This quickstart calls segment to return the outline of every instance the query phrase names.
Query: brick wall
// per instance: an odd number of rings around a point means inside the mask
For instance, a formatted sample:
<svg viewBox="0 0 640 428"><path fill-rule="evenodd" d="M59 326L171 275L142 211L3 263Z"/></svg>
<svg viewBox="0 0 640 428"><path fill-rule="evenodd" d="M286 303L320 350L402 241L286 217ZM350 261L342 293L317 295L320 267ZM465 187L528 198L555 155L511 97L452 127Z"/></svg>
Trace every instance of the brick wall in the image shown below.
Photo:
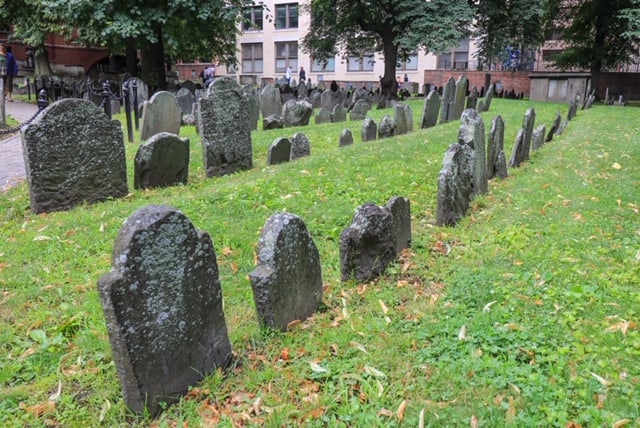
<svg viewBox="0 0 640 428"><path fill-rule="evenodd" d="M424 75L424 80L425 84L431 84L431 86L444 86L450 77L453 77L455 81L463 73L469 81L469 89L476 87L479 91L485 84L486 75L490 74L491 84L498 81L502 82L503 89L507 92L513 91L517 94L524 93L525 97L529 97L530 87L529 71L520 71L516 72L504 71L492 71L488 72L482 71L437 70L425 70Z"/></svg>

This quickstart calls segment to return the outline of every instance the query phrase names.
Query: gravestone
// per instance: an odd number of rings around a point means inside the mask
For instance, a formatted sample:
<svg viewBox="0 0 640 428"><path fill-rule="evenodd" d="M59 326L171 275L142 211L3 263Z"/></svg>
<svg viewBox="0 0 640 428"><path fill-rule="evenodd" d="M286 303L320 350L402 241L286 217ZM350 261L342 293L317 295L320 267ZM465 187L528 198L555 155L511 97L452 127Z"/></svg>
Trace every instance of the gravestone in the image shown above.
<svg viewBox="0 0 640 428"><path fill-rule="evenodd" d="M345 108L341 105L335 105L332 111L331 116L331 121L335 123L344 122L346 121L347 117L347 112Z"/></svg>
<svg viewBox="0 0 640 428"><path fill-rule="evenodd" d="M544 143L546 128L544 124L540 125L534 129L532 136L532 150L537 150L541 148L544 144Z"/></svg>
<svg viewBox="0 0 640 428"><path fill-rule="evenodd" d="M372 118L364 118L361 131L361 141L365 142L368 141L372 141L376 140L377 130L377 126L375 122Z"/></svg>
<svg viewBox="0 0 640 428"><path fill-rule="evenodd" d="M573 119L576 116L579 103L579 96L575 95L571 100L569 104L569 107L567 115L567 120L569 121Z"/></svg>
<svg viewBox="0 0 640 428"><path fill-rule="evenodd" d="M249 113L249 123L252 130L257 130L260 113L260 108L259 104L257 88L252 85L246 85L242 87L242 92L247 100L247 102Z"/></svg>
<svg viewBox="0 0 640 428"><path fill-rule="evenodd" d="M31 207L34 213L68 210L83 203L92 203L114 198L124 197L128 194L125 151L122 128L119 121L111 121L100 108L88 100L78 99L63 99L52 104L44 110L28 125L21 128L22 146Z"/></svg>
<svg viewBox="0 0 640 428"><path fill-rule="evenodd" d="M305 81L301 81L297 86L297 93L298 99L302 99L306 98L307 94L307 86Z"/></svg>
<svg viewBox="0 0 640 428"><path fill-rule="evenodd" d="M290 140L291 144L291 151L290 160L294 160L306 156L310 156L310 144L309 140L305 134L301 133L295 133Z"/></svg>
<svg viewBox="0 0 640 428"><path fill-rule="evenodd" d="M477 88L474 86L471 91L468 97L467 98L466 105L466 109L476 109L479 95L478 92Z"/></svg>
<svg viewBox="0 0 640 428"><path fill-rule="evenodd" d="M441 102L439 93L435 90L431 90L428 95L425 99L423 106L423 110L420 127L424 129L425 128L433 127L437 124L437 120L439 112Z"/></svg>
<svg viewBox="0 0 640 428"><path fill-rule="evenodd" d="M367 101L363 99L358 99L353 106L353 107L349 113L350 120L354 121L357 120L364 120L367 114L371 109L371 104Z"/></svg>
<svg viewBox="0 0 640 428"><path fill-rule="evenodd" d="M249 275L260 326L286 331L289 324L293 321L306 319L316 311L321 303L323 290L320 259L318 251L302 219L292 214L283 212L272 215L264 225L257 245L257 266Z"/></svg>
<svg viewBox="0 0 640 428"><path fill-rule="evenodd" d="M284 128L284 122L282 117L277 115L273 114L263 118L263 130L277 129L281 129Z"/></svg>
<svg viewBox="0 0 640 428"><path fill-rule="evenodd" d="M496 177L503 179L507 177L506 157L504 153L504 122L500 115L493 118L490 129L488 138L487 171L487 178L490 179Z"/></svg>
<svg viewBox="0 0 640 428"><path fill-rule="evenodd" d="M131 111L134 112L134 90L133 88L135 83L136 89L137 105L140 106L145 102L149 100L149 93L147 84L138 77L130 77L126 82L128 86L130 91Z"/></svg>
<svg viewBox="0 0 640 428"><path fill-rule="evenodd" d="M553 135L555 135L557 131L560 126L562 118L560 112L558 111L555 116L551 126L545 140L545 142L549 142L553 140Z"/></svg>
<svg viewBox="0 0 640 428"><path fill-rule="evenodd" d="M198 107L199 120L205 170L207 177L220 176L241 170L250 169L252 165L252 146L247 99L242 92L241 88L232 77L218 77L210 84L207 97L200 100Z"/></svg>
<svg viewBox="0 0 640 428"><path fill-rule="evenodd" d="M519 167L524 160L524 136L525 132L524 129L520 129L516 137L512 150L509 162L509 167L514 168Z"/></svg>
<svg viewBox="0 0 640 428"><path fill-rule="evenodd" d="M494 84L491 84L488 89L483 103L484 110L482 111L489 111L491 104L493 98L495 94L495 89Z"/></svg>
<svg viewBox="0 0 640 428"><path fill-rule="evenodd" d="M393 119L388 115L384 115L380 122L380 124L378 127L378 139L381 139L391 137L395 135L395 123Z"/></svg>
<svg viewBox="0 0 640 428"><path fill-rule="evenodd" d="M288 138L283 137L279 137L274 140L268 149L266 165L273 165L290 161L291 155L291 144Z"/></svg>
<svg viewBox="0 0 640 428"><path fill-rule="evenodd" d="M160 132L166 132L178 135L180 129L181 121L181 115L180 108L176 99L175 95L167 91L159 91L153 95L149 101L143 105L142 120L140 127L140 139L143 141Z"/></svg>
<svg viewBox="0 0 640 428"><path fill-rule="evenodd" d="M331 123L331 112L326 109L322 107L318 110L318 111L315 116L315 124Z"/></svg>
<svg viewBox="0 0 640 428"><path fill-rule="evenodd" d="M372 102L372 97L368 90L367 90L363 88L357 88L353 93L351 97L351 106L355 106L357 102L361 100L366 101L369 106L371 106Z"/></svg>
<svg viewBox="0 0 640 428"><path fill-rule="evenodd" d="M468 80L465 75L460 75L455 84L455 88L453 104L453 109L452 116L449 120L459 120L465 107L466 96L468 85Z"/></svg>
<svg viewBox="0 0 640 428"><path fill-rule="evenodd" d="M181 88L185 88L188 89L195 97L195 92L197 88L196 84L192 81L190 80L186 80L181 83Z"/></svg>
<svg viewBox="0 0 640 428"><path fill-rule="evenodd" d="M561 135L568 124L568 121L565 119L564 121L563 119L555 134L556 135Z"/></svg>
<svg viewBox="0 0 640 428"><path fill-rule="evenodd" d="M590 109L595 101L596 99L595 92L595 88L589 95L586 99L585 102L583 109Z"/></svg>
<svg viewBox="0 0 640 428"><path fill-rule="evenodd" d="M465 215L469 208L470 199L472 194L473 179L470 164L468 160L471 155L469 146L453 143L448 148L444 156L443 162L443 166L438 175L437 184L437 205L436 224L440 226L453 226Z"/></svg>
<svg viewBox="0 0 640 428"><path fill-rule="evenodd" d="M458 143L464 146L468 146L472 150L471 167L473 182L473 194L477 195L484 194L488 191L485 140L485 128L482 119L476 110L472 109L468 109L463 111L460 119L461 123L458 134Z"/></svg>
<svg viewBox="0 0 640 428"><path fill-rule="evenodd" d="M483 99L479 99L477 102L476 110L479 112L483 112L487 110L485 108L484 105L484 101Z"/></svg>
<svg viewBox="0 0 640 428"><path fill-rule="evenodd" d="M357 207L350 226L342 231L339 241L341 272L341 280L346 281L352 277L361 282L368 281L382 274L388 265L395 260L396 256L393 216L389 210L369 203Z"/></svg>
<svg viewBox="0 0 640 428"><path fill-rule="evenodd" d="M146 408L153 416L162 409L161 403L175 402L193 386L216 369L227 366L232 357L223 310L222 298L215 253L209 234L196 229L185 215L171 207L151 205L139 209L126 219L115 240L111 260L112 268L98 280L98 290L103 310L117 374L123 391L124 401L132 411L142 413Z"/></svg>
<svg viewBox="0 0 640 428"><path fill-rule="evenodd" d="M453 114L453 108L455 92L455 82L452 76L447 82L444 87L442 96L441 100L440 117L440 123L444 123L448 122L452 120Z"/></svg>
<svg viewBox="0 0 640 428"><path fill-rule="evenodd" d="M320 101L320 105L328 111L332 111L336 105L342 105L342 99L340 91L334 91L329 89L322 92Z"/></svg>
<svg viewBox="0 0 640 428"><path fill-rule="evenodd" d="M195 95L187 88L183 87L178 90L176 96L176 100L178 104L180 112L182 116L194 113L193 112L193 107L195 100Z"/></svg>
<svg viewBox="0 0 640 428"><path fill-rule="evenodd" d="M523 123L522 127L524 131L522 147L522 161L529 159L534 126L535 122L535 110L532 108L528 108L523 118Z"/></svg>
<svg viewBox="0 0 640 428"><path fill-rule="evenodd" d="M271 115L282 116L282 107L283 109L282 101L279 89L275 87L270 85L266 85L263 89L260 98L260 109L263 118Z"/></svg>
<svg viewBox="0 0 640 428"><path fill-rule="evenodd" d="M413 126L413 113L411 108L408 104L404 104L404 114L408 132L412 132L414 127Z"/></svg>
<svg viewBox="0 0 640 428"><path fill-rule="evenodd" d="M138 148L134 162L134 188L141 189L170 186L178 183L186 184L188 179L188 171L190 152L189 140L173 134L163 132L154 135Z"/></svg>
<svg viewBox="0 0 640 428"><path fill-rule="evenodd" d="M339 139L339 147L343 147L348 145L352 145L354 141L353 138L352 133L350 129L344 129L341 133Z"/></svg>
<svg viewBox="0 0 640 428"><path fill-rule="evenodd" d="M403 103L397 103L394 107L394 115L395 131L395 135L402 135L408 133L408 125L406 115L406 111Z"/></svg>
<svg viewBox="0 0 640 428"><path fill-rule="evenodd" d="M283 119L285 126L305 126L309 124L309 120L313 112L312 104L304 100L289 100L284 104L283 113Z"/></svg>
<svg viewBox="0 0 640 428"><path fill-rule="evenodd" d="M392 227L395 240L395 250L396 254L409 247L411 242L411 226L410 203L409 199L400 196L396 196L389 199L386 205L386 209L392 214L393 219L393 223Z"/></svg>

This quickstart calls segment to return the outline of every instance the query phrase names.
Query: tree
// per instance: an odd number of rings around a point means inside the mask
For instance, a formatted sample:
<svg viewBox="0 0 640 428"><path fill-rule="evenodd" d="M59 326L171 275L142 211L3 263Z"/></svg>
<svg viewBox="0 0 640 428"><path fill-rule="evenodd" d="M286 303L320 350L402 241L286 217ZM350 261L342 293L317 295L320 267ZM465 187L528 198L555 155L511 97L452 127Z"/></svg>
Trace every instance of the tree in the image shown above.
<svg viewBox="0 0 640 428"><path fill-rule="evenodd" d="M545 7L544 0L480 0L475 9L474 35L477 39L478 47L477 55L479 64L489 66L498 61L508 68L515 70L532 63L535 58L535 49L542 45L544 41L544 25ZM519 52L519 57L514 60L513 52Z"/></svg>
<svg viewBox="0 0 640 428"><path fill-rule="evenodd" d="M312 56L313 60L323 61L340 53L342 57L357 56L361 57L371 55L375 52L382 52L385 64L384 75L381 80L382 103L396 95L397 88L396 77L396 67L399 60L407 59L410 54L420 48L433 52L440 52L455 45L463 37L467 35L472 16L472 10L469 2L465 0L372 0L311 0L308 8L311 18L311 24L308 32L302 42L303 49Z"/></svg>
<svg viewBox="0 0 640 428"><path fill-rule="evenodd" d="M562 51L555 56L552 61L557 67L564 70L573 68L588 69L591 73L592 87L596 87L595 81L601 71L627 64L637 59L640 43L640 16L638 12L639 0L573 0L569 1L557 0L549 0L549 21L560 34Z"/></svg>

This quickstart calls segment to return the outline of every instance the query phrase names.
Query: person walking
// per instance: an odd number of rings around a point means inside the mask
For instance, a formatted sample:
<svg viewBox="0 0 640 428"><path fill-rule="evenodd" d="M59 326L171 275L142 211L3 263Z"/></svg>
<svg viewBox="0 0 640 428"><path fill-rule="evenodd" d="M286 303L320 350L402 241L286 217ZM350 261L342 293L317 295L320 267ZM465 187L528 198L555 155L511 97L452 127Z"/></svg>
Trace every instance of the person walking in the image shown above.
<svg viewBox="0 0 640 428"><path fill-rule="evenodd" d="M2 44L0 44L0 77L1 77L4 84L5 85L6 85L7 73L7 60L5 46ZM5 94L5 90L3 86L3 95Z"/></svg>
<svg viewBox="0 0 640 428"><path fill-rule="evenodd" d="M18 70L18 66L12 53L12 49L9 45L4 49L6 49L6 77L4 83L4 96L9 102L13 102L12 94L13 90L13 79L17 74Z"/></svg>
<svg viewBox="0 0 640 428"><path fill-rule="evenodd" d="M286 85L290 85L291 79L291 70L290 66L287 66L285 76Z"/></svg>
<svg viewBox="0 0 640 428"><path fill-rule="evenodd" d="M299 78L300 82L305 82L306 80L306 71L303 69L305 68L301 66L299 72Z"/></svg>

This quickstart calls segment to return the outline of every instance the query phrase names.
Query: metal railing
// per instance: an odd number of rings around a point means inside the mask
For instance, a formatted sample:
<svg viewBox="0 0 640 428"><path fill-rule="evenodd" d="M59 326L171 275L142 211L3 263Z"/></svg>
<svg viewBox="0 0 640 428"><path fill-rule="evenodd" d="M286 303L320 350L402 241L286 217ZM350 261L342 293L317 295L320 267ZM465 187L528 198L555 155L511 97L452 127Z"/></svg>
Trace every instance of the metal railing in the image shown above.
<svg viewBox="0 0 640 428"><path fill-rule="evenodd" d="M12 134L21 130L22 127L27 125L31 123L48 105L47 95L46 90L42 89L39 94L37 103L38 107L38 111L30 118L26 121L16 126L10 128L0 129L0 135Z"/></svg>

